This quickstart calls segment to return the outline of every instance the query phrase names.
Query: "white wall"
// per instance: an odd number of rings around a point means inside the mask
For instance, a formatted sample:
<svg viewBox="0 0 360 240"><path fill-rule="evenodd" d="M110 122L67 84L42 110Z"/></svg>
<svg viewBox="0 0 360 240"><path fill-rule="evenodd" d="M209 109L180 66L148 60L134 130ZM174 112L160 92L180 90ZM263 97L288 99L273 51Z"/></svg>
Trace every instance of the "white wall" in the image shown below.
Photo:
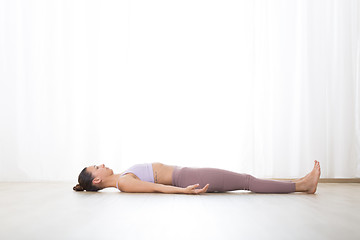
<svg viewBox="0 0 360 240"><path fill-rule="evenodd" d="M322 177L360 177L359 77L360 53L359 1L207 1L59 1L21 1L1 0L0 5L0 181L75 181L83 167L103 163L119 172L135 163L152 162L199 167L215 167L252 174L258 177L301 177L311 170L315 158L322 164Z"/></svg>

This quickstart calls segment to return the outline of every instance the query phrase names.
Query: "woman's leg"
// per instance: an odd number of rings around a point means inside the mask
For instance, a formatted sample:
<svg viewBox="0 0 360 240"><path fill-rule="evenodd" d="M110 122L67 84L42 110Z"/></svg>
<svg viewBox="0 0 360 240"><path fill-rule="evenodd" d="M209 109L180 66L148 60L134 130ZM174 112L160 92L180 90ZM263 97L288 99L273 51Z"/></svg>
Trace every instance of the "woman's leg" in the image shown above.
<svg viewBox="0 0 360 240"><path fill-rule="evenodd" d="M236 190L248 190L260 193L279 193L300 192L315 193L317 188L318 181L320 177L321 171L319 162L315 160L314 167L312 171L304 177L293 181L285 181L273 180L259 179L247 174L240 173L214 168L199 168L175 167L172 178L173 186L184 187L198 183L199 183L199 188L202 188L209 183L209 187L207 192L220 192Z"/></svg>
<svg viewBox="0 0 360 240"><path fill-rule="evenodd" d="M234 172L226 170L214 168L191 168L187 167L179 168L181 167L174 169L173 176L173 186L186 187L190 185L198 183L200 184L198 188L202 188L209 183L209 187L207 192L221 192L237 190L247 190L258 193L289 193L295 191L295 182L272 180L259 179L248 174Z"/></svg>

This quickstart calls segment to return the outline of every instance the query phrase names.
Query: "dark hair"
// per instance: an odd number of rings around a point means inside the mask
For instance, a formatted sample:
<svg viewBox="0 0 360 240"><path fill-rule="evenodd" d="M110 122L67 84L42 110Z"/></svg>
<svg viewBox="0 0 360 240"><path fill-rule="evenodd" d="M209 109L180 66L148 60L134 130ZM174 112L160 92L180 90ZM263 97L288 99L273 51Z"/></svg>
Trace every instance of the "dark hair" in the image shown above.
<svg viewBox="0 0 360 240"><path fill-rule="evenodd" d="M85 167L81 172L79 175L78 180L78 181L80 183L73 187L74 192L75 191L85 191L83 190L89 191L93 191L95 192L102 189L98 187L93 185L92 182L92 181L94 178L91 173L87 172L86 170L87 168Z"/></svg>

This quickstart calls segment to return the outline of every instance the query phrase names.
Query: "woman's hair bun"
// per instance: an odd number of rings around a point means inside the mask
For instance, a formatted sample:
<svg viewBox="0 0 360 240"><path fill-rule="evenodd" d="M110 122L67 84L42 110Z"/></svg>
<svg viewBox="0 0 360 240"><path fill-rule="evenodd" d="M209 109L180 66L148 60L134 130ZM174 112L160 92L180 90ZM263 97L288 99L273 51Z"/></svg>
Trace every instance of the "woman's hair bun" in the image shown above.
<svg viewBox="0 0 360 240"><path fill-rule="evenodd" d="M81 184L77 184L77 185L73 187L73 190L78 191L84 191L84 188L79 185Z"/></svg>

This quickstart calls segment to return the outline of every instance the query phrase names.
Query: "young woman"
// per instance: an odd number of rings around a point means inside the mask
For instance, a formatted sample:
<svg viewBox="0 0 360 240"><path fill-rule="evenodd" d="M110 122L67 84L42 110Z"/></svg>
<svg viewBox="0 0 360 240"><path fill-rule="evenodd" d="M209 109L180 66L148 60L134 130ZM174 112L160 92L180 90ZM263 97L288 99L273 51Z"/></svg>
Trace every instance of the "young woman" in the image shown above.
<svg viewBox="0 0 360 240"><path fill-rule="evenodd" d="M290 181L286 181L259 179L248 174L242 173L238 173L226 170L214 168L196 168L173 166L160 163L151 163L137 164L119 174L114 174L112 169L105 167L105 165L85 167L81 172L78 178L79 183L72 189L76 191L96 191L110 187L115 187L123 192L148 192L171 193L197 194L207 192L221 192L239 190L248 190L257 193L280 193L303 192L314 194L320 177L320 163L315 160L314 166L311 172L302 178Z"/></svg>

